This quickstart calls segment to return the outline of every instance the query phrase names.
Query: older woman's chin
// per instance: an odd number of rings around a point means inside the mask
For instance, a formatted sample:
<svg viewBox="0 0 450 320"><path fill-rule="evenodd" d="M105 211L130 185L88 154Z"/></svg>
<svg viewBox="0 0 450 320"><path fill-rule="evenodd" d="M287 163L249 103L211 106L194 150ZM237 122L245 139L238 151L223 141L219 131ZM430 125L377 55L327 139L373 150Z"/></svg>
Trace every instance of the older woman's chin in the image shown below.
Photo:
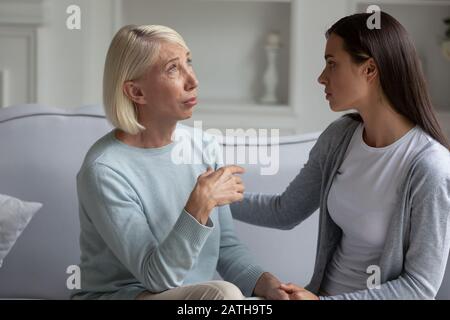
<svg viewBox="0 0 450 320"><path fill-rule="evenodd" d="M193 111L191 110L192 111L187 111L183 113L180 117L180 121L182 120L186 120L191 118L193 115Z"/></svg>

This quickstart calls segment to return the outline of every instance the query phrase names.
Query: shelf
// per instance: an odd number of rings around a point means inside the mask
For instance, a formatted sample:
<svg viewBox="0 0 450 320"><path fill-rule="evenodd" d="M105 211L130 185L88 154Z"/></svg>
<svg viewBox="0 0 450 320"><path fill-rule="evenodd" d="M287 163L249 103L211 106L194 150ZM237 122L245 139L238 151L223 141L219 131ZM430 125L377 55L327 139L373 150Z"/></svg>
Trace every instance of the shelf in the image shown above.
<svg viewBox="0 0 450 320"><path fill-rule="evenodd" d="M448 6L450 2L443 0L349 0L352 2L351 3L359 5L360 4L364 4L368 6L371 5L405 5L410 6L408 5L417 6Z"/></svg>
<svg viewBox="0 0 450 320"><path fill-rule="evenodd" d="M238 3L240 2L244 3L248 2L252 3L253 2L257 3L261 2L262 3L266 2L273 3L290 3L293 1L291 0L190 0L193 1L201 1L206 2L206 1L211 3L218 2L234 2Z"/></svg>
<svg viewBox="0 0 450 320"><path fill-rule="evenodd" d="M255 114L262 115L267 115L283 117L288 117L293 115L292 109L287 105L272 105L258 104L250 102L227 101L203 100L200 99L197 108L197 112L202 113L226 114L230 114L255 115Z"/></svg>
<svg viewBox="0 0 450 320"><path fill-rule="evenodd" d="M200 121L203 130L212 128L220 130L225 134L226 129L243 129L244 131L248 129L279 129L280 135L291 135L296 133L295 129L296 125L296 117L292 108L286 105L261 105L249 102L206 100L199 99L199 103L195 108L192 118L184 121L185 124L192 126L197 122Z"/></svg>

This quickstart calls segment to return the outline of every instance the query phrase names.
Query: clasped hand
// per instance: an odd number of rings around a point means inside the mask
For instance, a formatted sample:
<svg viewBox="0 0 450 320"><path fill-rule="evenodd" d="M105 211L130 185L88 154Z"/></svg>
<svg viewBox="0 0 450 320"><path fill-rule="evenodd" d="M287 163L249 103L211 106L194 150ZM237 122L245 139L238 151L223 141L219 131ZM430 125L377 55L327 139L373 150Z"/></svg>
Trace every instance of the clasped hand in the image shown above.
<svg viewBox="0 0 450 320"><path fill-rule="evenodd" d="M275 276L267 272L259 278L256 284L254 291L254 295L270 300L319 300L318 296L303 288L291 283L285 284L281 283Z"/></svg>

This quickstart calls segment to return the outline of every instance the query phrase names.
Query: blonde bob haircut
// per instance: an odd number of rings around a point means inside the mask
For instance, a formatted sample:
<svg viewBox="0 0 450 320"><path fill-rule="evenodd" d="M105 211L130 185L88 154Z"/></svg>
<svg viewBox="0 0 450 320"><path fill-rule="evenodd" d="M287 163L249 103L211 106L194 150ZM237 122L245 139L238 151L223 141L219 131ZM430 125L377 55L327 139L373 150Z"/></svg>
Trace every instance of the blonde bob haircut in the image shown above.
<svg viewBox="0 0 450 320"><path fill-rule="evenodd" d="M133 101L125 94L123 86L126 81L135 80L141 77L145 72L156 60L159 54L160 46L161 42L170 42L178 44L188 50L188 47L183 39L177 32L170 28L158 25L128 25L121 28L114 37L110 45L106 58L103 79L103 101L106 117L113 126L127 133L134 135L147 128L138 123L137 110Z"/></svg>

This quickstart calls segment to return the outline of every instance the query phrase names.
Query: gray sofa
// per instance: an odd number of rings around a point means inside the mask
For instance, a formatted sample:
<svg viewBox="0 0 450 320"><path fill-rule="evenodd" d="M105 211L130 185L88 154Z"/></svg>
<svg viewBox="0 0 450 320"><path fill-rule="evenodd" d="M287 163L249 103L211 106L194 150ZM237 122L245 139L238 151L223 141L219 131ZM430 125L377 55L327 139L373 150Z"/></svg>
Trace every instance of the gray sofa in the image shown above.
<svg viewBox="0 0 450 320"><path fill-rule="evenodd" d="M37 105L20 105L0 110L0 194L7 194L24 200L44 203L42 209L35 215L6 258L0 272L0 299L16 298L65 299L71 294L65 283L70 274L66 273L69 266L78 264L80 254L78 242L79 231L78 210L75 181L76 174L89 147L100 137L112 129L105 119L101 108L97 106L89 106L70 111ZM248 245L258 261L283 280L305 286L311 277L315 255L318 217L316 213L312 217L291 231L274 230L247 225L236 221L236 230L242 241ZM260 176L260 165L244 165L248 171L243 177L247 191L272 193L281 192L296 175L307 159L309 151L318 137L318 133L282 138L280 142L280 170L275 176ZM437 298L450 299L450 281L448 273ZM240 149L233 143L224 145L224 152L231 148Z"/></svg>

